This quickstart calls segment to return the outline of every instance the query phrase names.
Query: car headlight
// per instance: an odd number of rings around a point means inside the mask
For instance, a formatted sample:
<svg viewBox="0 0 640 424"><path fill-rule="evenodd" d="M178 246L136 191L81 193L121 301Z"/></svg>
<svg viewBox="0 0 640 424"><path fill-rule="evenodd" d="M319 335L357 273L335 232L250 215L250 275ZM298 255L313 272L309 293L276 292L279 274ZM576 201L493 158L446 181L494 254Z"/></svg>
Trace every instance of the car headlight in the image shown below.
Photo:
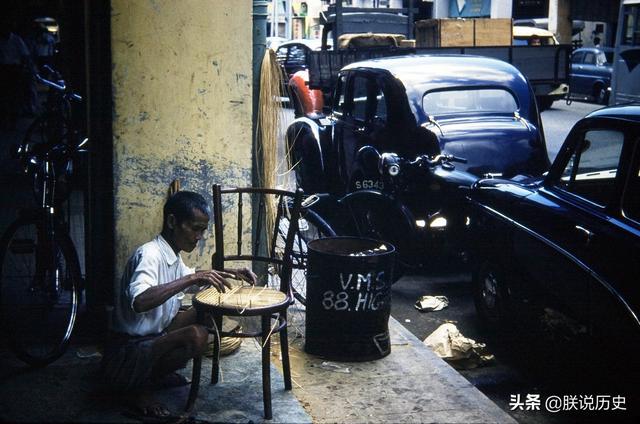
<svg viewBox="0 0 640 424"><path fill-rule="evenodd" d="M429 216L425 219L417 219L415 222L416 227L420 229L428 228L434 230L443 230L447 228L448 222L447 218L439 212L436 212Z"/></svg>
<svg viewBox="0 0 640 424"><path fill-rule="evenodd" d="M431 217L429 223L429 227L435 229L442 229L446 228L447 224L447 219L443 216L436 214L438 216Z"/></svg>

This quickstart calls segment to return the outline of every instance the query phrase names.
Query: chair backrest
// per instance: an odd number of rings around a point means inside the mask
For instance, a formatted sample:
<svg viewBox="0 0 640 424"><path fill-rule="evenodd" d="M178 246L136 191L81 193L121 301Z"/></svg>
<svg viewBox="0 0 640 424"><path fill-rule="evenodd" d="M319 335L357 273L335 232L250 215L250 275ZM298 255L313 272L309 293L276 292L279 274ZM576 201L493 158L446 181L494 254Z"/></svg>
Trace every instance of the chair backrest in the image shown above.
<svg viewBox="0 0 640 424"><path fill-rule="evenodd" d="M266 268L272 271L276 271L279 278L279 289L291 296L290 284L292 268L292 255L294 239L297 232L303 193L300 189L295 192L276 189L248 187L244 188L224 188L216 183L213 187L213 205L215 249L212 259L212 267L219 270L230 267L224 263L233 262L249 262L266 264ZM263 277L257 272L259 278ZM274 286L273 281L269 285Z"/></svg>

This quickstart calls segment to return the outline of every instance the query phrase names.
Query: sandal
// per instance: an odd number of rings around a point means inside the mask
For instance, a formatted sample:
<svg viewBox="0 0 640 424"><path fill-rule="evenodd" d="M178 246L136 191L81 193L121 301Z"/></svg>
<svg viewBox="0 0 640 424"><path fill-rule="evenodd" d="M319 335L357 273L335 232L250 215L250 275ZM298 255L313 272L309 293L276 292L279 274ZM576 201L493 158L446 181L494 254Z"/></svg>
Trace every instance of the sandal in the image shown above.
<svg viewBox="0 0 640 424"><path fill-rule="evenodd" d="M136 419L143 423L148 423L150 424L175 422L179 418L171 413L164 405L158 403L154 403L146 406L139 406L134 409L130 409L122 413L125 417Z"/></svg>

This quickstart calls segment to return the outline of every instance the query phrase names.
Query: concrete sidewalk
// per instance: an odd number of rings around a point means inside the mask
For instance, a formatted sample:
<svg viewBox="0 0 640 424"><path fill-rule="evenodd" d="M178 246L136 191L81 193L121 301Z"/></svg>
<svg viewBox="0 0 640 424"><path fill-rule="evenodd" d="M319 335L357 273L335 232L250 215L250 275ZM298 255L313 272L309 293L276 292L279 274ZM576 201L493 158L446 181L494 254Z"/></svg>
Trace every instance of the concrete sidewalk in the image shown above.
<svg viewBox="0 0 640 424"><path fill-rule="evenodd" d="M184 418L190 422L255 422L310 423L333 422L350 423L373 422L413 423L418 422L449 423L509 423L516 422L424 345L391 317L389 324L392 346L390 355L378 360L366 362L335 362L307 354L303 350L304 340L300 331L300 323L296 321L290 344L294 389L290 392L284 390L283 379L276 367L272 367L273 420L267 421L263 419L259 343L251 339L245 340L238 351L221 359L222 381L214 386L208 384L210 373L210 360L204 359L199 395L192 415ZM62 358L43 369L28 369L7 352L0 354L0 422L45 422L124 423L137 421L122 414L126 408L117 395L103 391L97 378L99 357L80 358L84 353L95 351L95 346L73 346ZM160 397L174 412L184 409L189 387L161 391ZM272 363L279 363L278 351L274 349ZM190 377L190 366L183 372Z"/></svg>
<svg viewBox="0 0 640 424"><path fill-rule="evenodd" d="M16 359L8 352L3 351L0 356L0 422L56 423L135 423L141 422L128 416L124 400L119 394L103 391L98 374L100 359L98 355L86 358L80 357L97 351L95 345L81 346L72 345L62 358L44 368L31 370ZM263 415L260 348L254 339L246 339L238 351L221 359L222 381L214 386L208 384L211 373L211 360L203 359L201 385L193 413L187 417L179 417L185 406L189 390L188 386L158 391L158 401L163 402L176 416L175 422L203 422L245 423L251 422L296 423L311 423L311 418L291 391L285 391L281 374L272 366L272 388L273 420L265 421ZM191 363L182 373L191 378Z"/></svg>
<svg viewBox="0 0 640 424"><path fill-rule="evenodd" d="M391 353L382 359L366 362L333 362L303 352L303 339L297 339L291 345L292 371L294 382L294 393L311 416L314 423L329 422L360 423L364 422L413 423L419 422L444 423L514 423L515 421L441 359L394 319L390 318Z"/></svg>

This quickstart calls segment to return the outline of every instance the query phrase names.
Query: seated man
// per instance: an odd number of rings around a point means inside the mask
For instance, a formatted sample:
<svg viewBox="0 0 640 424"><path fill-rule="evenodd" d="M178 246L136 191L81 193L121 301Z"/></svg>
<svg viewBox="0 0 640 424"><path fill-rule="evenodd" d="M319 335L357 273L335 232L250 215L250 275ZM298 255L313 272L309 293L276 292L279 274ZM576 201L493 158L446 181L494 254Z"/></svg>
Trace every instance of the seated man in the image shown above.
<svg viewBox="0 0 640 424"><path fill-rule="evenodd" d="M110 337L106 347L102 363L102 370L107 383L131 396L133 414L153 418L164 418L170 415L168 409L151 398L151 390L155 387L187 384L188 380L173 371L186 366L188 360L204 353L208 339L208 331L196 323L195 308L179 312L181 293L192 287L212 286L223 293L229 285L225 278L243 279L253 284L257 281L255 274L248 269L217 271L196 271L186 266L179 255L180 251L192 252L207 229L210 217L209 208L204 198L196 192L180 191L170 197L164 207L162 232L151 241L138 248L129 260L121 280L115 287L115 306Z"/></svg>

